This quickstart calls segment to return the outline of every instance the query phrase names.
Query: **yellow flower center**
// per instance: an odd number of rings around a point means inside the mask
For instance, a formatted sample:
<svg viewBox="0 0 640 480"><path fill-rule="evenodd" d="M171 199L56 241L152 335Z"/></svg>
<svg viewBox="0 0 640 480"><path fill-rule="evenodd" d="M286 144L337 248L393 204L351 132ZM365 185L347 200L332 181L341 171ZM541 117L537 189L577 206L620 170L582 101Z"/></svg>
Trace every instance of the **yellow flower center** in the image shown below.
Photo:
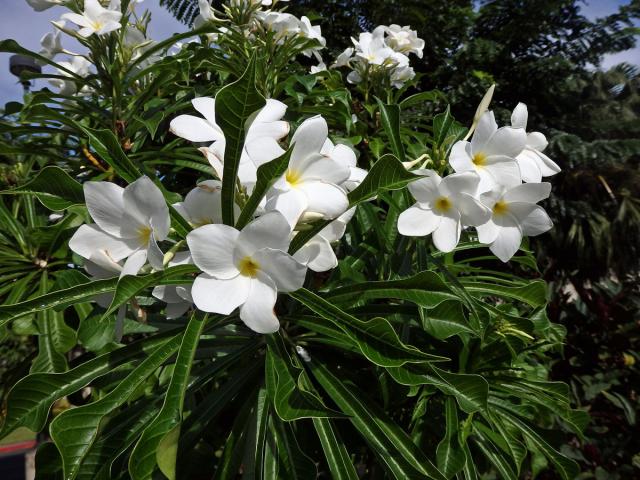
<svg viewBox="0 0 640 480"><path fill-rule="evenodd" d="M93 29L97 31L99 30L103 27L103 23L99 21L94 21L92 24Z"/></svg>
<svg viewBox="0 0 640 480"><path fill-rule="evenodd" d="M503 200L500 200L494 204L493 209L493 214L498 216L506 214L509 210L509 208L508 203Z"/></svg>
<svg viewBox="0 0 640 480"><path fill-rule="evenodd" d="M450 210L451 209L453 205L449 198L443 196L438 198L437 198L435 202L435 209L440 212L444 213Z"/></svg>
<svg viewBox="0 0 640 480"><path fill-rule="evenodd" d="M291 186L295 186L300 182L301 176L300 172L294 171L296 170L292 170L288 169L285 175L285 179Z"/></svg>
<svg viewBox="0 0 640 480"><path fill-rule="evenodd" d="M486 154L482 153L483 152L479 152L473 155L472 161L477 167L481 167L486 165L486 161L487 157Z"/></svg>
<svg viewBox="0 0 640 480"><path fill-rule="evenodd" d="M246 256L240 260L238 267L241 275L249 277L255 277L260 269L260 265L254 260L250 256Z"/></svg>
<svg viewBox="0 0 640 480"><path fill-rule="evenodd" d="M150 227L148 226L143 226L138 229L138 238L141 244L146 245L149 243L150 236L152 231Z"/></svg>

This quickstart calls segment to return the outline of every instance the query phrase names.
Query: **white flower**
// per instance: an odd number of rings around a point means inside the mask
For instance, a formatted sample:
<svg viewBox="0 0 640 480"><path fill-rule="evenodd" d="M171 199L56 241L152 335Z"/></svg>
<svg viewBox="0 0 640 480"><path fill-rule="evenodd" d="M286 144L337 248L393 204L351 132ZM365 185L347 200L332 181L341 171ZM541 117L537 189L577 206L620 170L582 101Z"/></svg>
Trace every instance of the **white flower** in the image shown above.
<svg viewBox="0 0 640 480"><path fill-rule="evenodd" d="M381 65L390 60L396 58L396 52L385 44L383 35L381 31L374 33L364 32L360 34L358 40L351 38L356 48L356 56L364 60L371 65Z"/></svg>
<svg viewBox="0 0 640 480"><path fill-rule="evenodd" d="M296 131L291 141L293 146L287 171L274 185L267 195L266 209L280 211L293 228L303 213L314 212L327 219L336 218L348 208L348 202L345 191L338 186L350 177L349 167L334 160L321 152L329 134L326 121L319 115L304 121Z"/></svg>
<svg viewBox="0 0 640 480"><path fill-rule="evenodd" d="M301 53L305 55L310 56L313 52L321 49L326 46L326 39L321 35L321 26L312 26L307 16L301 16L299 24L299 32L302 37L310 39L315 40L319 43L319 46L311 48Z"/></svg>
<svg viewBox="0 0 640 480"><path fill-rule="evenodd" d="M331 66L331 68L337 68L345 66L348 66L352 58L354 51L354 47L347 47L342 53L338 55L335 62Z"/></svg>
<svg viewBox="0 0 640 480"><path fill-rule="evenodd" d="M112 10L104 8L98 0L85 0L84 7L84 11L82 15L74 13L64 13L61 18L72 22L81 27L77 33L83 37L88 37L94 34L103 35L121 28L120 20L123 14L118 10Z"/></svg>
<svg viewBox="0 0 640 480"><path fill-rule="evenodd" d="M294 258L310 269L316 272L324 272L333 269L338 265L338 261L332 246L332 243L336 242L342 238L345 232L347 224L351 219L356 211L354 206L324 228L294 253Z"/></svg>
<svg viewBox="0 0 640 480"><path fill-rule="evenodd" d="M268 99L265 106L256 114L246 133L245 142L240 162L238 176L242 184L250 190L255 183L257 168L264 163L268 162L282 155L284 151L279 145L277 140L287 135L289 131L289 126L287 122L281 120L286 111L286 105L276 100ZM188 115L181 115L173 119L170 124L170 131L176 135L192 142L214 142L209 146L200 149L209 161L221 180L223 175L223 163L226 142L222 131L215 121L215 99L207 97L200 97L192 100L193 107L205 118Z"/></svg>
<svg viewBox="0 0 640 480"><path fill-rule="evenodd" d="M552 223L545 210L536 203L548 197L552 186L548 183L527 183L508 189L500 189L485 193L480 198L484 205L492 211L492 218L486 223L477 227L479 242L491 245L490 249L502 262L507 262L519 249L523 236L533 236L541 234L547 231L552 227Z"/></svg>
<svg viewBox="0 0 640 480"><path fill-rule="evenodd" d="M208 224L217 223L222 223L221 208L221 182L216 180L207 180L197 184L196 188L192 189L186 196L184 202L179 202L172 205L190 224L196 227ZM238 206L234 205L236 216L240 211Z"/></svg>
<svg viewBox="0 0 640 480"><path fill-rule="evenodd" d="M425 41L419 38L416 31L412 30L409 26L400 27L399 25L393 24L389 26L379 26L387 35L386 44L394 50L403 54L408 55L412 53L416 54L420 58L422 58Z"/></svg>
<svg viewBox="0 0 640 480"><path fill-rule="evenodd" d="M259 333L273 333L279 329L279 322L273 311L278 292L291 292L302 287L306 273L306 268L286 253L291 230L283 216L277 212L270 212L252 221L241 231L226 225L206 225L190 232L186 238L194 262L204 273L197 277L192 288L192 297L197 308L204 311L227 315L240 306L240 319L250 328Z"/></svg>
<svg viewBox="0 0 640 480"><path fill-rule="evenodd" d="M394 88L400 88L408 81L415 77L415 72L413 68L407 65L399 66L394 69L391 75L391 83Z"/></svg>
<svg viewBox="0 0 640 480"><path fill-rule="evenodd" d="M69 247L79 255L94 262L105 255L114 263L134 255L141 260L143 265L146 258L155 269L163 268L163 254L156 242L166 240L170 226L170 220L167 206L161 191L146 175L124 188L109 182L87 182L83 185L87 208L95 224L81 226L69 242Z"/></svg>
<svg viewBox="0 0 640 480"><path fill-rule="evenodd" d="M366 176L368 172L361 168L357 167L357 158L355 152L349 147L347 145L339 144L334 145L332 141L327 138L320 152L333 160L339 164L345 166L349 169L349 177L339 185L347 192L350 192L358 186Z"/></svg>
<svg viewBox="0 0 640 480"><path fill-rule="evenodd" d="M51 60L58 54L64 52L61 42L61 32L58 30L45 34L40 41L42 48L39 53L42 56Z"/></svg>
<svg viewBox="0 0 640 480"><path fill-rule="evenodd" d="M89 69L92 64L85 57L79 56L75 56L69 61L57 62L61 66L81 77L85 77L89 75ZM58 79L58 78L49 80L50 84L59 89L59 94L64 95L71 95L77 92L76 82L66 70L56 69L59 76L69 77L69 80ZM83 90L89 87L85 86Z"/></svg>
<svg viewBox="0 0 640 480"><path fill-rule="evenodd" d="M209 0L198 0L199 14L194 20L193 24L196 29L201 27L209 22L218 20L215 16L215 12L210 3Z"/></svg>
<svg viewBox="0 0 640 480"><path fill-rule="evenodd" d="M413 206L401 213L398 219L398 230L402 235L411 236L425 236L432 233L434 245L441 251L450 252L457 246L460 237L462 226L477 226L487 222L491 214L490 210L479 202L475 197L480 179L476 174L469 172L449 175L442 179L435 171L418 171L427 176L409 184L409 190L417 201Z"/></svg>
<svg viewBox="0 0 640 480"><path fill-rule="evenodd" d="M165 311L166 317L170 319L181 317L192 305L193 301L191 294L191 286L187 285L158 285L152 290L152 295L167 304ZM174 256L168 263L169 267L180 265L193 264L190 252L185 251L181 252L177 252Z"/></svg>
<svg viewBox="0 0 640 480"><path fill-rule="evenodd" d="M471 142L459 141L454 144L450 155L449 162L455 172L475 171L480 177L479 191L482 193L493 189L499 186L511 187L521 183L521 173L515 158L523 151L527 136L522 128L505 127L498 128L493 113L489 111L483 114L472 137Z"/></svg>
<svg viewBox="0 0 640 480"><path fill-rule="evenodd" d="M52 7L59 5L63 5L69 0L26 0L29 5L36 11L43 11Z"/></svg>
<svg viewBox="0 0 640 480"><path fill-rule="evenodd" d="M296 17L288 13L272 11L261 11L256 13L256 18L269 30L276 32L278 41L281 42L286 38L296 35L300 33L300 20Z"/></svg>
<svg viewBox="0 0 640 480"><path fill-rule="evenodd" d="M539 132L528 132L526 138L526 144L524 150L516 157L522 176L523 182L532 182L536 183L541 181L542 177L552 176L561 171L560 167L547 156L541 152L549 145L545 136ZM511 116L511 123L513 128L520 128L526 131L528 116L527 106L523 103L518 103Z"/></svg>

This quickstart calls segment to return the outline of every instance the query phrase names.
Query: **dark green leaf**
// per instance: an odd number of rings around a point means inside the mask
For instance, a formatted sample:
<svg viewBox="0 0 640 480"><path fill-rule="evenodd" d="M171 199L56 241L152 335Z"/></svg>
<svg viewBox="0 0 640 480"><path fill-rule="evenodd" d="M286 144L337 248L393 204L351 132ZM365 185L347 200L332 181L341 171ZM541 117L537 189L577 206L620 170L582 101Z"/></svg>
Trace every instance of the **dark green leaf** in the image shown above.
<svg viewBox="0 0 640 480"><path fill-rule="evenodd" d="M34 194L46 208L56 211L63 210L74 204L84 204L84 198L83 189L80 184L59 167L52 166L48 166L40 170L36 174L31 180L24 184L13 189L0 192L0 194Z"/></svg>

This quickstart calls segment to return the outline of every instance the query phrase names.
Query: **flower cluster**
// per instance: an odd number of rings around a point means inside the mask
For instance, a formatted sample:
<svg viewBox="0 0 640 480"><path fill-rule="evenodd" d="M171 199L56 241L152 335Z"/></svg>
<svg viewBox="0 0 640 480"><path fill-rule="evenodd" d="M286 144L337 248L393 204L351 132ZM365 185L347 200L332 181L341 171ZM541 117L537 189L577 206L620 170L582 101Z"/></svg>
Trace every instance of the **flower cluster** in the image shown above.
<svg viewBox="0 0 640 480"><path fill-rule="evenodd" d="M458 141L452 147L449 163L455 173L442 178L436 172L429 170L417 171L425 176L409 185L409 189L416 200L415 204L399 216L398 229L401 234L409 236L424 236L432 233L434 244L440 251L451 252L459 242L462 228L470 226L476 227L479 241L489 245L490 250L505 263L519 250L523 236L534 236L546 232L553 226L545 210L536 204L550 195L550 183L540 183L542 177L550 176L560 171L559 167L542 152L548 143L541 132L526 132L527 116L527 106L521 103L514 109L511 121L512 125L499 128L491 111L485 112L480 118L471 141Z"/></svg>
<svg viewBox="0 0 640 480"><path fill-rule="evenodd" d="M415 72L409 64L409 55L413 53L421 58L425 43L422 39L418 38L417 33L408 26L401 27L395 24L388 26L382 25L375 28L373 32L364 32L360 34L358 40L351 38L354 46L348 48L338 56L332 68L347 66L352 69L347 78L350 83L358 84L366 80L374 81L378 79L385 80L391 87L400 88L408 81L415 77Z"/></svg>

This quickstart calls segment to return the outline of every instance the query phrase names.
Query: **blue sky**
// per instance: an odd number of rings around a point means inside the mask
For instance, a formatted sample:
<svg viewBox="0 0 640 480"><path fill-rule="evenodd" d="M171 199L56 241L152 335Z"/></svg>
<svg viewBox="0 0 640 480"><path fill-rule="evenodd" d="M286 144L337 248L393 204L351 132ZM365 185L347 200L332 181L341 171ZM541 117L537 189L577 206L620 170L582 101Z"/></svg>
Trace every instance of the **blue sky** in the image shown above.
<svg viewBox="0 0 640 480"><path fill-rule="evenodd" d="M0 0L0 39L12 38L26 48L37 51L40 49L40 40L43 35L53 29L49 22L59 18L61 14L68 10L63 7L54 7L43 12L34 12L25 0ZM150 29L152 38L160 41L174 33L186 31L186 27L177 21L163 8L159 7L159 0L145 0L140 7L150 10L152 14ZM9 54L0 53L0 105L12 100L22 100L22 87L16 82L16 78L9 73ZM630 0L586 0L583 10L587 17L592 18L602 17L615 11L619 5L626 4ZM635 49L609 56L604 59L603 67L607 68L623 61L631 63L640 64L640 46ZM63 39L63 46L72 51L80 49L74 41L68 37ZM37 89L44 86L44 81L38 81Z"/></svg>

